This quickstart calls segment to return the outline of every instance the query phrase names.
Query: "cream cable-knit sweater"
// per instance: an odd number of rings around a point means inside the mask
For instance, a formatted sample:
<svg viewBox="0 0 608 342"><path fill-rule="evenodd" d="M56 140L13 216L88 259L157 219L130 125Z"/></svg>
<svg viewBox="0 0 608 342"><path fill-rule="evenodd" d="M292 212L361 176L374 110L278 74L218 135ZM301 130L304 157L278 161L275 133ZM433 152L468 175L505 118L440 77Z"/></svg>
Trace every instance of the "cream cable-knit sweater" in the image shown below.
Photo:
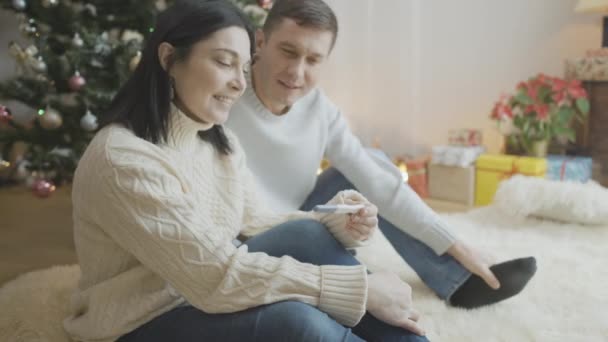
<svg viewBox="0 0 608 342"><path fill-rule="evenodd" d="M220 158L211 145L201 140L197 134L203 127L173 108L170 118L169 138L166 144L154 145L137 137L128 129L114 125L101 130L93 140L80 161L73 184L73 213L75 242L82 274L78 288L72 297L72 315L64 320L64 327L74 339L86 341L112 341L177 306L188 303L208 313L230 313L269 303L287 300L301 301L317 307L344 325L354 326L364 314L367 294L367 277L365 266L316 266L299 262L289 257L275 258L262 253L248 253L246 245L236 248L231 242L241 232L260 232L291 219L315 217L309 213L300 212L278 216L262 208L255 194L253 179L247 168L243 152L234 136L227 132L235 153ZM338 237L344 232L332 231Z"/></svg>

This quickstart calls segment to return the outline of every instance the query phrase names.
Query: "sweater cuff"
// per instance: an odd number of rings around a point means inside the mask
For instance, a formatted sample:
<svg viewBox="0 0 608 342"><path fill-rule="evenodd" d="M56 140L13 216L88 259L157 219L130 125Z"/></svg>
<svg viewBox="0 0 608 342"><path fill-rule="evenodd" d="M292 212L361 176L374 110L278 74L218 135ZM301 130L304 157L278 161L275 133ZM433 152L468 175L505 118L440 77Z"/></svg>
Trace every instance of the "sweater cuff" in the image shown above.
<svg viewBox="0 0 608 342"><path fill-rule="evenodd" d="M429 247L434 250L437 255L442 255L453 245L457 238L452 232L451 234L449 227L442 221L436 222L422 233L422 240L426 242Z"/></svg>
<svg viewBox="0 0 608 342"><path fill-rule="evenodd" d="M348 327L352 327L359 323L366 311L367 293L367 277L366 268L362 265L349 267L339 266L321 266L321 291L319 305L319 309L325 312L339 323Z"/></svg>

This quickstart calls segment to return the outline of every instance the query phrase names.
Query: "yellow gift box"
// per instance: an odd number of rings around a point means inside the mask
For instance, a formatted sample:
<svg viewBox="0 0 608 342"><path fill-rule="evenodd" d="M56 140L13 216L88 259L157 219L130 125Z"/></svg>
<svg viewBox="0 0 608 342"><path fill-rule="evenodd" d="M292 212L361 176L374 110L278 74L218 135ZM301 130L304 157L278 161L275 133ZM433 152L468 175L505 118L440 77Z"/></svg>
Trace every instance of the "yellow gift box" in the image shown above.
<svg viewBox="0 0 608 342"><path fill-rule="evenodd" d="M521 174L540 178L544 178L547 170L547 162L545 158L522 157L510 155L492 155L486 154L480 156L476 162L476 182L475 205L480 206L486 205L491 203L496 192L499 184L502 180L510 178L513 174Z"/></svg>

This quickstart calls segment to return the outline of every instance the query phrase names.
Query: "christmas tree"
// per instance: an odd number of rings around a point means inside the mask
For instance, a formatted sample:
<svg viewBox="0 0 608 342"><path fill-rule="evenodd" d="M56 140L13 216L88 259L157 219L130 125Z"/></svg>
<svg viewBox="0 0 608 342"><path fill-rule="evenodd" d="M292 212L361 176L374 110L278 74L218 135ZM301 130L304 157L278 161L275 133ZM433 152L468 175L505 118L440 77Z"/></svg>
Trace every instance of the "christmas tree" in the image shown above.
<svg viewBox="0 0 608 342"><path fill-rule="evenodd" d="M115 93L128 78L139 62L143 41L153 31L155 16L173 1L171 0L2 0L0 6L17 14L20 22L19 29L29 42L25 47L11 41L8 48L9 55L16 61L17 75L11 79L0 82L0 173L5 175L4 181L23 181L42 197L48 196L56 186L71 179L79 158L98 128L96 115L107 108ZM262 23L271 4L271 0L230 0L244 10L258 28ZM7 101L18 102L31 110L19 115L30 119L17 121L9 106L3 105Z"/></svg>

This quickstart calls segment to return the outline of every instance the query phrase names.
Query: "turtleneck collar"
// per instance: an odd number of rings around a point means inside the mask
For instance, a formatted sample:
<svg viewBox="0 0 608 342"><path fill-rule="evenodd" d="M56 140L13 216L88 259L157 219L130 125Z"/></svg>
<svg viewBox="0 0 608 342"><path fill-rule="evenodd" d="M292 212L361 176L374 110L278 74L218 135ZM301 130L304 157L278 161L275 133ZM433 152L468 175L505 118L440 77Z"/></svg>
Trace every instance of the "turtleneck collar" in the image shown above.
<svg viewBox="0 0 608 342"><path fill-rule="evenodd" d="M199 140L198 132L208 130L213 127L213 125L197 122L190 118L184 113L176 107L174 103L171 103L169 118L167 142L168 145L181 151L191 151L195 147Z"/></svg>

